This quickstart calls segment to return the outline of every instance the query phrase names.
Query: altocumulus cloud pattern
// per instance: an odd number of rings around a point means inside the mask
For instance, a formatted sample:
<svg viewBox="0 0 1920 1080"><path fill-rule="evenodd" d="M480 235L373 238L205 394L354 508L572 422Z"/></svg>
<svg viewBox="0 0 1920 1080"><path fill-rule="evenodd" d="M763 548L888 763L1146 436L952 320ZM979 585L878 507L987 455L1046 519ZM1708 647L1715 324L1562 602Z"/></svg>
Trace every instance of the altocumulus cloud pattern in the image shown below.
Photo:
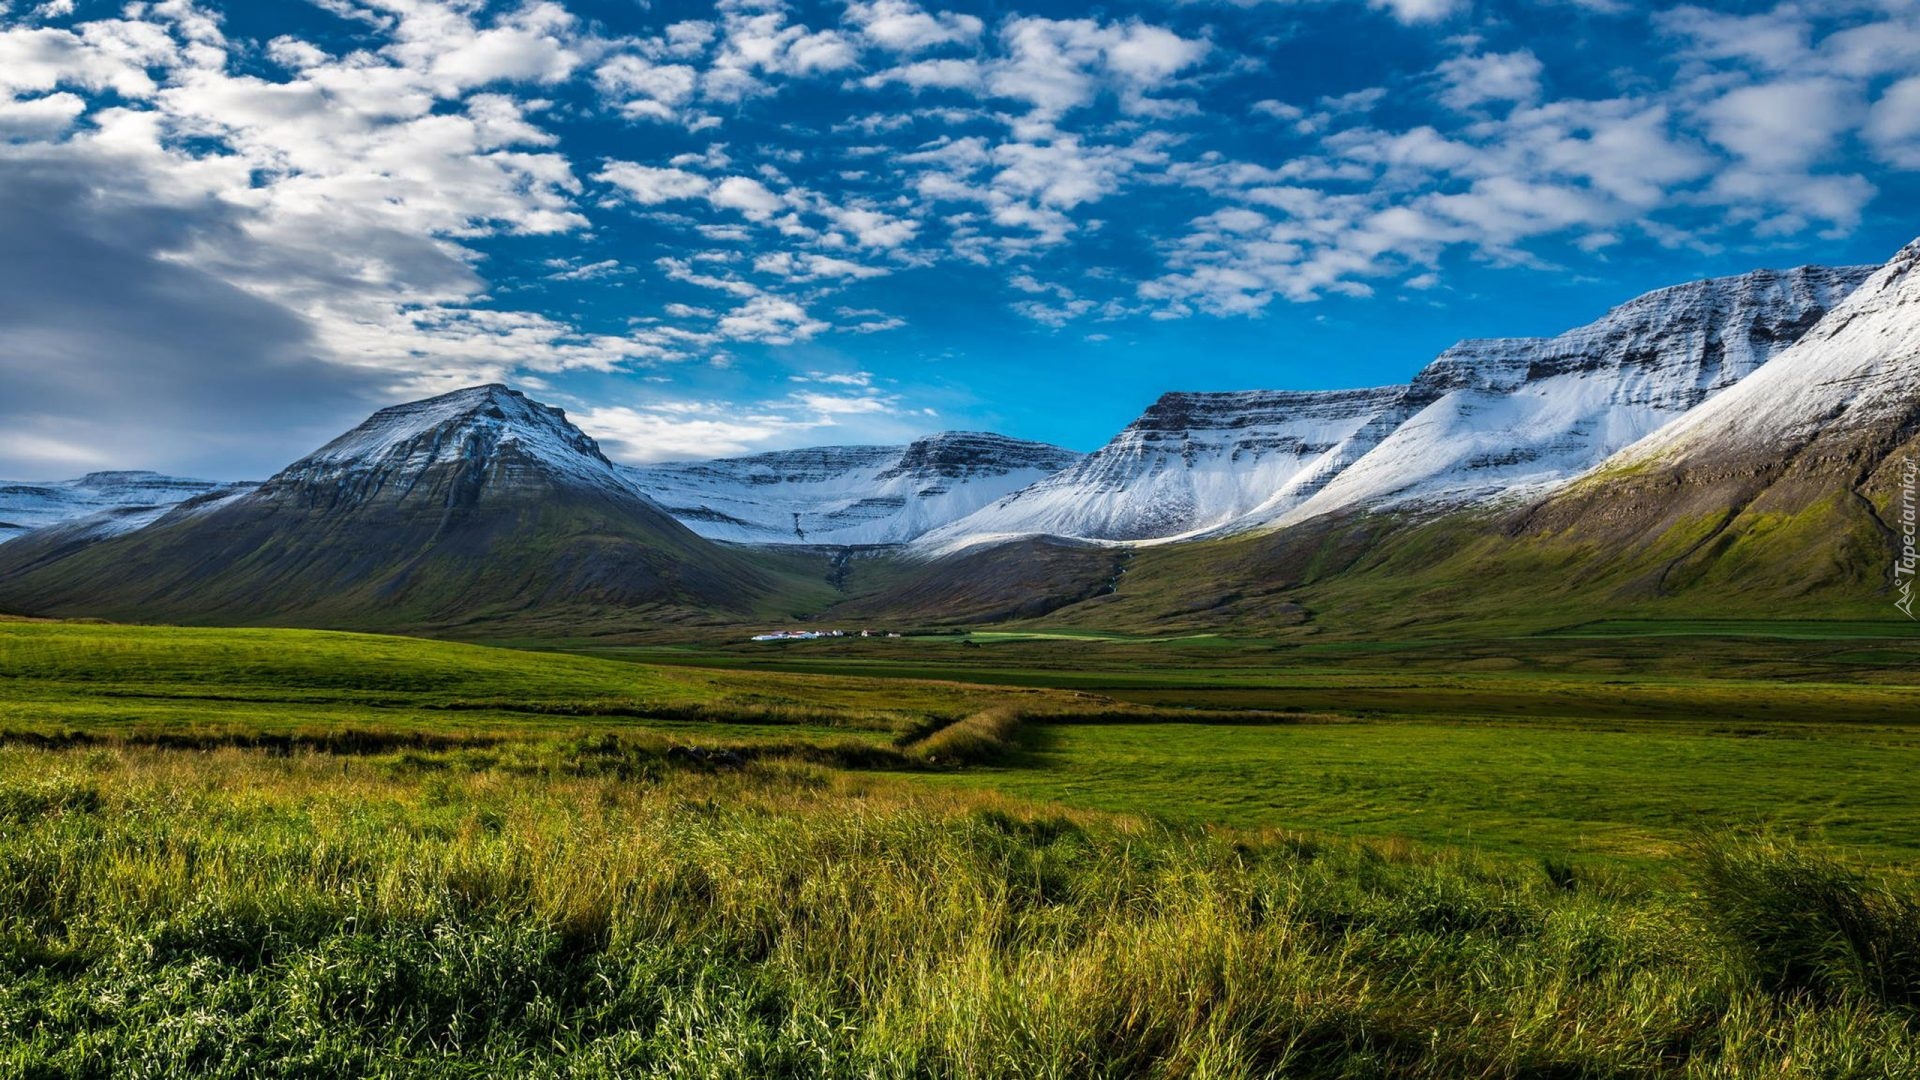
<svg viewBox="0 0 1920 1080"><path fill-rule="evenodd" d="M1644 8L1621 0L1354 0L1234 2L921 6L908 0L683 3L318 0L310 4L15 2L0 6L0 327L11 346L0 359L0 475L47 476L128 464L228 477L288 460L376 402L507 379L563 404L620 459L638 462L830 441L888 441L964 425L1086 448L1168 385L1307 387L1389 382L1473 326L1474 301L1521 287L1545 331L1579 323L1636 289L1763 264L1877 258L1906 238L1920 152L1920 11L1896 0Z"/></svg>

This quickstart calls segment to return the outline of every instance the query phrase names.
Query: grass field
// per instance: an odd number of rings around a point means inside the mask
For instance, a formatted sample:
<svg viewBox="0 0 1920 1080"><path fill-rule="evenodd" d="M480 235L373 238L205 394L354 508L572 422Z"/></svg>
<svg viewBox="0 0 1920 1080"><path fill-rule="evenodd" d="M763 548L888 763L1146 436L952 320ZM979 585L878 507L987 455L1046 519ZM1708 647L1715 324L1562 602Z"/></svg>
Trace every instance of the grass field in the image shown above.
<svg viewBox="0 0 1920 1080"><path fill-rule="evenodd" d="M1601 625L1571 639L1329 648L1284 665L1262 642L1006 637L968 648L930 638L779 657L709 647L582 656L312 631L200 630L0 620L0 1075L43 1076L1920 1076L1920 901L1910 869L1920 850L1920 730L1896 665L1869 665L1880 679L1839 676L1849 652L1908 649L1900 638L1696 627L1694 656L1740 657L1725 680L1686 679L1647 636Z"/></svg>
<svg viewBox="0 0 1920 1080"><path fill-rule="evenodd" d="M1186 824L1222 824L1242 829L1303 828L1363 837L1399 837L1510 853L1645 861L1671 856L1702 830L1755 826L1836 846L1887 863L1920 858L1920 728L1786 725L1718 730L1666 724L1600 728L1571 724L1383 722L1283 724L1122 723L1038 726L1028 730L1029 750L1006 763L944 779L1039 800L1148 815Z"/></svg>
<svg viewBox="0 0 1920 1080"><path fill-rule="evenodd" d="M674 732L689 738L844 737L884 741L932 724L948 722L1010 698L1005 691L946 682L728 673L631 665L590 658L385 636L314 631L117 626L33 621L0 621L0 731L19 734L238 739L259 735L317 737L350 729L471 741L583 735L622 730ZM1036 713L1073 706L1069 695L1038 691L1016 697Z"/></svg>

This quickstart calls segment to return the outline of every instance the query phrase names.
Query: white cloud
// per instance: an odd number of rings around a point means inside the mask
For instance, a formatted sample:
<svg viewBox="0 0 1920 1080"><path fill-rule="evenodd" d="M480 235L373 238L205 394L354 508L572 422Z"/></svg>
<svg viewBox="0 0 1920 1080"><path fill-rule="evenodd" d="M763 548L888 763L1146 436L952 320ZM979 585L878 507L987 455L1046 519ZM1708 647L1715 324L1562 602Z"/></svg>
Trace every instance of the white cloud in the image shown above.
<svg viewBox="0 0 1920 1080"><path fill-rule="evenodd" d="M1540 96L1544 65L1530 50L1519 50L1514 52L1457 57L1441 64L1438 70L1446 85L1441 95L1442 102L1456 109L1469 109L1489 103L1530 103Z"/></svg>
<svg viewBox="0 0 1920 1080"><path fill-rule="evenodd" d="M871 387L871 374L832 375L814 371L794 381L847 388L839 393L802 388L783 397L749 403L720 400L655 400L631 406L594 407L569 411L576 423L601 443L613 459L636 464L740 455L820 437L819 431L850 426L874 439L896 439L917 429L909 417L937 415L930 409L908 410L899 397Z"/></svg>
<svg viewBox="0 0 1920 1080"><path fill-rule="evenodd" d="M63 86L79 89L110 90L132 99L149 98L158 88L148 69L177 63L181 57L180 46L159 25L131 20L108 20L85 24L72 30L46 28L9 30L0 34L0 90L42 92Z"/></svg>
<svg viewBox="0 0 1920 1080"><path fill-rule="evenodd" d="M895 82L919 90L936 88L943 89L976 90L984 84L985 75L980 64L973 60L949 59L933 59L920 61L879 71L863 80L863 85L870 89L876 89Z"/></svg>
<svg viewBox="0 0 1920 1080"><path fill-rule="evenodd" d="M790 381L797 382L859 387L870 387L876 378L872 372L863 371L834 373L815 370L789 376Z"/></svg>
<svg viewBox="0 0 1920 1080"><path fill-rule="evenodd" d="M867 207L857 206L828 206L821 209L835 227L850 236L857 245L864 248L889 249L898 248L914 239L920 227L917 222Z"/></svg>
<svg viewBox="0 0 1920 1080"><path fill-rule="evenodd" d="M700 403L693 409L606 407L570 410L570 416L582 430L595 437L615 460L635 464L698 458L735 456L825 425L820 420L767 411L764 407L727 402Z"/></svg>
<svg viewBox="0 0 1920 1080"><path fill-rule="evenodd" d="M886 269L862 265L851 261L818 254L777 251L759 255L754 262L755 271L774 275L790 281L809 281L821 279L867 279L885 276L889 273Z"/></svg>
<svg viewBox="0 0 1920 1080"><path fill-rule="evenodd" d="M858 64L858 48L852 39L836 30L814 31L803 25L789 25L785 11L752 11L734 7L726 11L714 58L702 77L702 93L719 102L735 102L772 91L764 77L803 77L845 70Z"/></svg>
<svg viewBox="0 0 1920 1080"><path fill-rule="evenodd" d="M1200 61L1212 49L1208 41L1188 38L1136 20L1111 25L1091 19L1059 20L1031 17L1010 18L999 33L1005 54L991 65L987 83L993 95L1025 101L1038 115L1055 116L1087 104L1105 87L1118 94L1124 111L1150 114L1167 103L1156 101L1151 95Z"/></svg>
<svg viewBox="0 0 1920 1080"><path fill-rule="evenodd" d="M1081 298L1073 298L1054 304L1033 300L1015 301L1011 306L1016 312L1027 318L1051 327L1058 328L1093 311L1098 305L1094 300Z"/></svg>
<svg viewBox="0 0 1920 1080"><path fill-rule="evenodd" d="M705 197L712 191L714 184L705 177L679 168L663 168L622 161L610 161L593 179L618 186L637 203L650 206L668 202Z"/></svg>
<svg viewBox="0 0 1920 1080"><path fill-rule="evenodd" d="M1920 169L1920 74L1891 86L1873 106L1865 132L1882 159L1905 169Z"/></svg>
<svg viewBox="0 0 1920 1080"><path fill-rule="evenodd" d="M39 97L12 101L0 100L0 139L54 140L66 133L86 110L85 101L74 94L62 92Z"/></svg>
<svg viewBox="0 0 1920 1080"><path fill-rule="evenodd" d="M1702 111L1710 138L1759 169L1770 170L1803 170L1828 154L1843 132L1856 126L1862 109L1857 90L1834 78L1809 78L1760 83L1734 89L1705 106Z"/></svg>
<svg viewBox="0 0 1920 1080"><path fill-rule="evenodd" d="M750 177L731 176L721 180L714 188L708 200L716 207L732 209L755 221L764 221L785 208L785 203L762 183Z"/></svg>
<svg viewBox="0 0 1920 1080"><path fill-rule="evenodd" d="M1774 11L1745 15L1718 12L1692 5L1683 5L1656 16L1656 25L1687 42L1685 55L1708 61L1736 61L1770 71L1785 71L1806 66L1811 60L1811 25L1791 7L1784 5Z"/></svg>
<svg viewBox="0 0 1920 1080"><path fill-rule="evenodd" d="M967 45L978 41L984 29L983 21L973 15L948 12L931 14L909 0L854 0L847 5L847 20L859 27L863 36L878 47L894 52L911 54L947 45Z"/></svg>
<svg viewBox="0 0 1920 1080"><path fill-rule="evenodd" d="M1413 24L1440 21L1466 9L1466 0L1367 0L1370 7L1391 13L1401 23Z"/></svg>
<svg viewBox="0 0 1920 1080"><path fill-rule="evenodd" d="M427 74L442 96L453 96L456 92L499 82L556 83L568 77L582 60L570 43L577 29L575 18L556 2L533 2L503 14L492 26L480 27L456 7L420 1L399 8L401 16L387 51L407 67Z"/></svg>
<svg viewBox="0 0 1920 1080"><path fill-rule="evenodd" d="M631 119L671 120L678 116L682 107L693 97L699 74L694 67L683 63L660 64L638 54L623 54L610 57L595 70L594 80L602 95L614 103L623 115Z"/></svg>
<svg viewBox="0 0 1920 1080"><path fill-rule="evenodd" d="M553 271L545 276L547 280L565 282L597 280L632 273L631 269L625 266L616 259L608 259L591 263L573 264L565 260L555 260L548 262Z"/></svg>
<svg viewBox="0 0 1920 1080"><path fill-rule="evenodd" d="M829 329L829 324L812 317L800 303L784 297L762 295L753 297L720 318L716 325L716 333L729 340L758 342L776 345L788 345L807 340Z"/></svg>
<svg viewBox="0 0 1920 1080"><path fill-rule="evenodd" d="M1258 115L1262 115L1285 121L1297 121L1306 117L1305 109L1274 99L1263 99L1254 102L1250 107L1250 111Z"/></svg>
<svg viewBox="0 0 1920 1080"><path fill-rule="evenodd" d="M732 275L719 275L704 273L694 268L690 260L674 257L660 257L654 264L670 279L740 297L754 297L760 295L762 291L759 286Z"/></svg>
<svg viewBox="0 0 1920 1080"><path fill-rule="evenodd" d="M793 395L792 400L802 407L828 417L885 413L894 412L895 400L870 394L848 395L825 394L814 392L801 392Z"/></svg>

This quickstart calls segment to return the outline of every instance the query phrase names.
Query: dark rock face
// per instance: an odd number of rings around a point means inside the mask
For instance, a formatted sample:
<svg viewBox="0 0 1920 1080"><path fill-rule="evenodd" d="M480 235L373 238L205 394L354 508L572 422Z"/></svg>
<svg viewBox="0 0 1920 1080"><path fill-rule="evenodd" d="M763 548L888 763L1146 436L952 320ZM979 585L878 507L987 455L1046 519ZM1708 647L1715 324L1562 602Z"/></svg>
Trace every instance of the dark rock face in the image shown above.
<svg viewBox="0 0 1920 1080"><path fill-rule="evenodd" d="M1446 351L1413 381L1415 390L1435 396L1460 388L1503 392L1568 374L1587 374L1619 380L1626 400L1682 411L1745 377L1774 355L1794 343L1878 268L1862 267L1804 267L1785 271L1763 270L1733 277L1696 281L1651 292L1615 308L1600 320L1556 337L1468 340Z"/></svg>
<svg viewBox="0 0 1920 1080"><path fill-rule="evenodd" d="M1052 472L1069 466L1079 459L1080 455L1046 444L1013 439L995 434L974 432L949 432L916 440L904 449L895 463L878 474L877 479L884 481L902 477L926 480L995 476L1026 470Z"/></svg>

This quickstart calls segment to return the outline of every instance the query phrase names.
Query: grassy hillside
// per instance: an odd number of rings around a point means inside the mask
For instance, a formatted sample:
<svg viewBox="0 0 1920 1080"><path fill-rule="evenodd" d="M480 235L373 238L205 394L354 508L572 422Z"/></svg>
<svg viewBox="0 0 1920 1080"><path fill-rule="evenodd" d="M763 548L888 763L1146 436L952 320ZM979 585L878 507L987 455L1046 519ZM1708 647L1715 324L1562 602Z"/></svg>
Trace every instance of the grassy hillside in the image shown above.
<svg viewBox="0 0 1920 1080"><path fill-rule="evenodd" d="M49 530L0 546L0 613L213 625L253 625L428 633L457 638L641 635L717 623L738 624L815 612L841 596L828 581L825 556L802 559L715 544L699 538L650 504L623 494L537 488L491 493L473 505L445 505L423 496L410 501L376 501L347 511L286 496L248 498L199 515L176 515L139 531L96 542L77 542L63 530Z"/></svg>

